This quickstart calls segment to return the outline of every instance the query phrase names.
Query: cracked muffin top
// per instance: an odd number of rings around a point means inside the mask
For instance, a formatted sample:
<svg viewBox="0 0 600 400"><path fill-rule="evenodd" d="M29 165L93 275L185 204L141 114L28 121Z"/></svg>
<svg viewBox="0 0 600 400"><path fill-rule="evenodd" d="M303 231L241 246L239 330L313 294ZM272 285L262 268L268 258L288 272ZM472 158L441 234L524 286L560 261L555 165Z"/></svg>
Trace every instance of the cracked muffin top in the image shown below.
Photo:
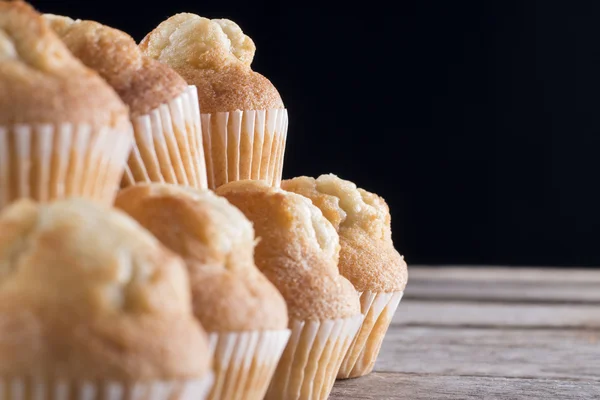
<svg viewBox="0 0 600 400"><path fill-rule="evenodd" d="M280 94L268 79L250 68L256 48L252 40L242 32L241 28L232 21L225 19L209 19L188 13L181 13L173 16L160 24L141 41L140 47L146 55L168 65L177 71L188 83L197 86L201 113L226 112L238 110L260 110L284 108Z"/></svg>
<svg viewBox="0 0 600 400"><path fill-rule="evenodd" d="M391 235L391 219L388 204L379 196L359 188L353 182L342 179L332 174L322 175L316 179L305 176L283 181L282 188L302 195L310 199L333 225L339 234L341 244L339 267L341 273L352 282L358 291L396 292L404 290L408 279L407 265L403 258L394 247Z"/></svg>
<svg viewBox="0 0 600 400"><path fill-rule="evenodd" d="M259 241L255 251L255 260L258 267L277 287L287 302L290 318L300 320L345 318L360 314L360 307L358 295L351 283L339 273L337 266L339 255L339 238L334 228L318 209L306 198L297 194L271 187L262 181L235 181L219 187L216 192L241 210L253 224Z"/></svg>
<svg viewBox="0 0 600 400"><path fill-rule="evenodd" d="M44 205L25 200L14 203L0 213L0 375L5 376L57 375L62 378L122 381L196 379L203 376L210 368L206 335L193 315L188 275L183 261L126 214L79 199L69 199Z"/></svg>
<svg viewBox="0 0 600 400"><path fill-rule="evenodd" d="M197 190L181 186L156 183L139 185L123 190L118 194L115 205L126 212L157 237L162 243L182 257L186 263L189 273L195 314L208 332L220 332L285 329L288 324L286 304L283 298L274 286L257 268L254 261L255 236L252 225L242 212L232 205L224 198L206 190Z"/></svg>

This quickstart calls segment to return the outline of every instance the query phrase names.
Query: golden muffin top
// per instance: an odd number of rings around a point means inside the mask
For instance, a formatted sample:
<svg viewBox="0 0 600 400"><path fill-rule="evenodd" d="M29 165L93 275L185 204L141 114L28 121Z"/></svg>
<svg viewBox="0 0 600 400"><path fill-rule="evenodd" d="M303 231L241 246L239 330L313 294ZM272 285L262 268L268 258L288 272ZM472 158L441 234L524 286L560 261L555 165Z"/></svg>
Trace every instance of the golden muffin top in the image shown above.
<svg viewBox="0 0 600 400"><path fill-rule="evenodd" d="M239 110L259 110L283 108L283 102L277 90L269 80L250 68L256 48L252 40L242 32L241 28L232 21L224 19L209 19L188 13L182 13L173 16L160 24L142 40L140 47L146 55L172 67L190 84L197 86L201 112L205 113L224 112Z"/></svg>
<svg viewBox="0 0 600 400"><path fill-rule="evenodd" d="M181 95L187 87L186 81L172 69L165 65L143 55L132 37L121 31L93 21L75 20L67 17L45 14L45 18L67 46L69 50L87 66L100 74L114 89L129 107L132 116L144 115L161 105Z"/></svg>
<svg viewBox="0 0 600 400"><path fill-rule="evenodd" d="M128 130L129 124L128 109L115 92L98 74L86 67L76 58L69 51L43 18L32 7L21 1L0 1L0 124L38 124L42 123L59 124L65 123L80 124Z"/></svg>
<svg viewBox="0 0 600 400"><path fill-rule="evenodd" d="M205 334L193 315L188 275L183 261L132 219L119 211L101 207L80 199L69 199L44 205L22 200L4 209L0 217L0 375L5 376L28 376L35 373L77 379L131 381L150 379L170 380L199 378L209 371L208 346Z"/></svg>
<svg viewBox="0 0 600 400"><path fill-rule="evenodd" d="M310 200L297 194L271 187L262 181L238 181L223 185L216 190L217 194L224 196L244 213L253 223L259 241L255 251L255 260L258 267L277 287L287 302L290 318L299 320L332 319L351 317L360 313L360 306L357 292L348 280L341 276L337 267L340 247L337 233L318 208L311 204Z"/></svg>
<svg viewBox="0 0 600 400"><path fill-rule="evenodd" d="M288 323L286 305L284 299L274 286L257 268L254 262L255 237L252 225L244 214L222 197L216 195L212 192L165 184L142 184L120 191L115 204L130 215L151 232L165 245L183 258L187 265L190 277L195 314L208 332L223 331L278 330L286 328Z"/></svg>
<svg viewBox="0 0 600 400"><path fill-rule="evenodd" d="M387 203L379 196L359 188L354 183L330 174L321 176L316 179L305 176L283 181L281 185L283 189L300 194L308 198L322 211L324 216L331 222L339 234L341 244L339 267L341 273L352 282L358 291L373 291L382 292L403 291L407 283L408 275L406 262L394 247L391 235L391 219Z"/></svg>

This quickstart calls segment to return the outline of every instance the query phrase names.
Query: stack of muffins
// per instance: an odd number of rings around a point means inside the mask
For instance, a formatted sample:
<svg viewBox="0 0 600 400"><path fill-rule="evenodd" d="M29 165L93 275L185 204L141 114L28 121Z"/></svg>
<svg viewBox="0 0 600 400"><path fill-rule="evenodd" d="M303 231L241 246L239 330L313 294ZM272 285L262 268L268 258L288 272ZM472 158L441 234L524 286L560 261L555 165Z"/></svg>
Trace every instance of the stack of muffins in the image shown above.
<svg viewBox="0 0 600 400"><path fill-rule="evenodd" d="M288 121L282 98L270 81L250 68L256 46L232 20L210 20L193 14L177 14L158 25L138 46L129 35L96 22L39 13L23 1L0 1L0 306L0 397L7 399L69 400L171 399L326 400L336 380L369 374L407 282L407 266L392 244L389 209L382 198L332 174L281 181Z"/></svg>

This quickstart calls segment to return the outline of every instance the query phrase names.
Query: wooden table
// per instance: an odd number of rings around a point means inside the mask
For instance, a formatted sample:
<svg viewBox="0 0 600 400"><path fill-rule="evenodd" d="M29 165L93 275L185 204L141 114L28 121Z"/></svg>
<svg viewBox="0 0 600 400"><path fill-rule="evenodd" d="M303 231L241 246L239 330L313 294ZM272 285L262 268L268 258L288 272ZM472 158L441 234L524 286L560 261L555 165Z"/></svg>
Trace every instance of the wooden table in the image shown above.
<svg viewBox="0 0 600 400"><path fill-rule="evenodd" d="M336 382L331 399L411 399L600 399L600 271L589 270L500 268L448 268L412 267L409 271L409 285L385 340L374 374L362 378Z"/></svg>

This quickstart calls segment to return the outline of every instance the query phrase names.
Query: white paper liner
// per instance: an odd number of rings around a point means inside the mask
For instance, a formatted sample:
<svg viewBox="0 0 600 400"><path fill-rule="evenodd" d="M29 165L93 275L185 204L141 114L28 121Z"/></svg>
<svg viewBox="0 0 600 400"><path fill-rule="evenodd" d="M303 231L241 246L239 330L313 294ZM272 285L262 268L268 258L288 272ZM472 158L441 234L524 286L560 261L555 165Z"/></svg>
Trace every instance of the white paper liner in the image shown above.
<svg viewBox="0 0 600 400"><path fill-rule="evenodd" d="M365 317L359 331L349 349L340 368L338 375L339 379L353 378L365 375L372 371L381 348L382 342L395 313L404 292L377 293L379 292L364 291L360 294L361 308L361 312Z"/></svg>
<svg viewBox="0 0 600 400"><path fill-rule="evenodd" d="M207 189L206 169L201 129L200 114L197 91L195 86L189 86L182 94L167 103L161 105L147 114L134 118L132 122L134 128L135 144L130 156L123 182L125 187L140 183L158 182L183 185L201 189Z"/></svg>
<svg viewBox="0 0 600 400"><path fill-rule="evenodd" d="M143 382L132 384L128 384L117 382L109 382L97 383L85 381L79 381L55 380L39 378L10 378L0 379L0 400L205 400L213 383L213 374L209 373L204 379L184 381L163 381Z"/></svg>
<svg viewBox="0 0 600 400"><path fill-rule="evenodd" d="M215 382L208 398L210 400L262 400L264 396L280 358L290 336L291 330L281 330L277 331L260 331L233 333L209 333L209 343L211 355L213 359L213 370L215 374Z"/></svg>
<svg viewBox="0 0 600 400"><path fill-rule="evenodd" d="M327 399L334 384L341 363L363 320L363 314L349 318L335 320L313 321L290 321L292 333L273 378L265 399L270 400L322 400Z"/></svg>
<svg viewBox="0 0 600 400"><path fill-rule="evenodd" d="M264 180L271 185L279 187L281 181L288 125L288 115L286 109L269 109L267 110L252 110L214 113L201 115L202 129L207 170L209 188L214 189L226 183L233 181L250 179L255 180Z"/></svg>
<svg viewBox="0 0 600 400"><path fill-rule="evenodd" d="M34 124L18 124L11 126L0 126L0 208L19 198L30 198L43 202L68 197L83 197L110 205L114 200L132 144L131 130L119 131L108 128L94 129L91 125L81 124Z"/></svg>

